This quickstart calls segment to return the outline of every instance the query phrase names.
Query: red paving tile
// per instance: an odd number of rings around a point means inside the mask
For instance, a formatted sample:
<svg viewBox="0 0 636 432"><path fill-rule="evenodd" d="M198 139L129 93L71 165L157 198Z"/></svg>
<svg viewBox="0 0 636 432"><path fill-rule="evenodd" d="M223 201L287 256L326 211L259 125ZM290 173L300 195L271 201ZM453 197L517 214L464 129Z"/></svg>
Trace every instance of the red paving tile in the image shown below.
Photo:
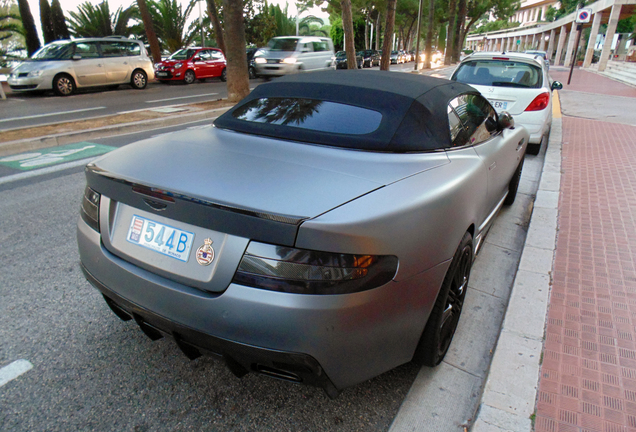
<svg viewBox="0 0 636 432"><path fill-rule="evenodd" d="M569 85L567 84L569 71L562 68L557 69L553 67L550 71L550 76L556 81L560 81L563 85L563 90L569 90L600 94L630 97L636 97L636 88L621 84L616 81L598 74L575 68L573 72L571 81Z"/></svg>
<svg viewBox="0 0 636 432"><path fill-rule="evenodd" d="M636 127L631 126L563 116L562 176L559 209L559 228L553 272L553 283L546 325L546 336L540 377L535 428L537 432L577 431L614 432L636 431ZM591 76L597 88L605 86L603 77L580 70L580 86ZM626 87L611 81L612 86L624 96ZM558 73L551 71L552 76L558 80Z"/></svg>

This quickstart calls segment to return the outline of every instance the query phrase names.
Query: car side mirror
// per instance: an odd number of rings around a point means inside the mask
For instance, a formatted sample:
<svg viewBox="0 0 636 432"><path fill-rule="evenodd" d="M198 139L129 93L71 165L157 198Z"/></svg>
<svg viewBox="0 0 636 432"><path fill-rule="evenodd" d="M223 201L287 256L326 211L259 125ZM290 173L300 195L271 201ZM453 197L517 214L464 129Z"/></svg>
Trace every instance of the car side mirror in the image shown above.
<svg viewBox="0 0 636 432"><path fill-rule="evenodd" d="M551 86L551 90L561 90L563 87L562 83L557 81L554 81Z"/></svg>
<svg viewBox="0 0 636 432"><path fill-rule="evenodd" d="M509 128L514 128L515 124L513 117L506 111L502 111L499 115L498 122L499 129L501 130Z"/></svg>
<svg viewBox="0 0 636 432"><path fill-rule="evenodd" d="M72 57L72 60L81 60L82 58L82 56L78 54L74 54Z"/></svg>

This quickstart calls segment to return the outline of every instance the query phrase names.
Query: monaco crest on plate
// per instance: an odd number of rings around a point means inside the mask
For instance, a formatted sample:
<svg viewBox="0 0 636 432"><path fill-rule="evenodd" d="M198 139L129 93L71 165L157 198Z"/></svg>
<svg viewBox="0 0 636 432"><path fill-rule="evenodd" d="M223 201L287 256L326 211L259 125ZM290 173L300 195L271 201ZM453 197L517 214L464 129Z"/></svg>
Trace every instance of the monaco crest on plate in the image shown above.
<svg viewBox="0 0 636 432"><path fill-rule="evenodd" d="M206 238L203 245L198 248L196 252L196 256L197 262L201 265L206 266L210 264L213 260L215 255L214 250L211 246L213 242L210 238Z"/></svg>

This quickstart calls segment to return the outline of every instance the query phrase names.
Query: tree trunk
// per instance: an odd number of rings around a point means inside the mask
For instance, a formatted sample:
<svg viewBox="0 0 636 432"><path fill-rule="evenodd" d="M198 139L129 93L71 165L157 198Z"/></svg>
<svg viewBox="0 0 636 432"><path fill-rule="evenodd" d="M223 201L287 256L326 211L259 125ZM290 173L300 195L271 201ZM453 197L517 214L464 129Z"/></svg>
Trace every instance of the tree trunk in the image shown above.
<svg viewBox="0 0 636 432"><path fill-rule="evenodd" d="M365 18L365 32L364 36L365 40L365 50L368 50L370 45L369 38L369 19L368 14Z"/></svg>
<svg viewBox="0 0 636 432"><path fill-rule="evenodd" d="M136 0L140 13L144 26L146 35L150 46L151 53L154 63L157 63L161 61L161 50L158 39L154 30L152 19L147 7L145 0Z"/></svg>
<svg viewBox="0 0 636 432"><path fill-rule="evenodd" d="M51 8L47 0L39 0L40 12L40 18L42 31L44 39L44 43L47 44L56 40L53 25L52 19Z"/></svg>
<svg viewBox="0 0 636 432"><path fill-rule="evenodd" d="M225 42L224 31L221 25L220 20L218 15L218 11L214 0L206 0L208 13L214 29L217 44L220 49L226 54L226 47Z"/></svg>
<svg viewBox="0 0 636 432"><path fill-rule="evenodd" d="M250 93L246 51L245 32L243 13L243 4L242 0L223 0L225 26L228 38L225 54L227 61L227 81L228 101L233 102L238 102Z"/></svg>
<svg viewBox="0 0 636 432"><path fill-rule="evenodd" d="M435 4L435 0L430 0L429 2L428 19L428 23L425 47L426 52L424 66L425 69L431 68L432 48L433 29L434 21Z"/></svg>
<svg viewBox="0 0 636 432"><path fill-rule="evenodd" d="M378 51L380 50L380 46L381 24L381 15L379 12L376 21L376 25L374 30L375 34L375 50Z"/></svg>
<svg viewBox="0 0 636 432"><path fill-rule="evenodd" d="M390 64L392 37L394 30L395 18L396 6L397 0L387 0L387 14L386 18L384 35L383 46L383 50L380 67L380 70L388 71Z"/></svg>
<svg viewBox="0 0 636 432"><path fill-rule="evenodd" d="M29 5L27 0L18 0L18 5L22 23L25 31L25 40L27 48L27 52L29 57L36 51L41 47L40 42L35 26L33 17L31 13Z"/></svg>
<svg viewBox="0 0 636 432"><path fill-rule="evenodd" d="M454 28L455 23L456 19L456 0L450 0L449 5L449 23L447 35L446 50L444 62L445 65L451 65L452 61L453 38L455 33Z"/></svg>
<svg viewBox="0 0 636 432"><path fill-rule="evenodd" d="M60 4L60 0L52 0L51 7L51 11L53 27L56 40L63 39L70 39L70 35L65 21L65 17Z"/></svg>
<svg viewBox="0 0 636 432"><path fill-rule="evenodd" d="M357 69L356 53L355 48L355 37L353 27L351 5L351 0L341 0L342 18L345 42L345 49L347 56L347 69Z"/></svg>
<svg viewBox="0 0 636 432"><path fill-rule="evenodd" d="M455 33L454 42L452 56L452 61L457 62L459 61L461 49L463 44L463 29L467 8L466 0L459 0L457 18L456 16Z"/></svg>

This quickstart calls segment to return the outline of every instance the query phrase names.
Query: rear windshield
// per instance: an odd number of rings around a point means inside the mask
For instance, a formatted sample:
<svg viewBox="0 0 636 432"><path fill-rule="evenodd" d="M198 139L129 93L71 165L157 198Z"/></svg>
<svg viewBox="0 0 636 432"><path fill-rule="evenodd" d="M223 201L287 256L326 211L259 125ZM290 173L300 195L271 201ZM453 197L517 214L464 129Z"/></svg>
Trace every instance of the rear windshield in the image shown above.
<svg viewBox="0 0 636 432"><path fill-rule="evenodd" d="M299 38L287 38L279 39L275 38L270 40L268 46L271 51L295 51L298 43Z"/></svg>
<svg viewBox="0 0 636 432"><path fill-rule="evenodd" d="M526 88L540 88L542 85L542 72L539 67L524 62L509 60L472 60L464 63L456 70L451 79L462 83L489 86L513 87Z"/></svg>
<svg viewBox="0 0 636 432"><path fill-rule="evenodd" d="M67 41L63 42L52 43L45 46L32 55L31 60L39 61L56 60L69 60L72 56L74 44Z"/></svg>
<svg viewBox="0 0 636 432"><path fill-rule="evenodd" d="M236 119L251 122L271 124L311 130L322 132L350 135L361 135L371 133L379 127L382 117L381 113L369 109L345 104L312 99L270 97L255 99L247 103L232 113Z"/></svg>

